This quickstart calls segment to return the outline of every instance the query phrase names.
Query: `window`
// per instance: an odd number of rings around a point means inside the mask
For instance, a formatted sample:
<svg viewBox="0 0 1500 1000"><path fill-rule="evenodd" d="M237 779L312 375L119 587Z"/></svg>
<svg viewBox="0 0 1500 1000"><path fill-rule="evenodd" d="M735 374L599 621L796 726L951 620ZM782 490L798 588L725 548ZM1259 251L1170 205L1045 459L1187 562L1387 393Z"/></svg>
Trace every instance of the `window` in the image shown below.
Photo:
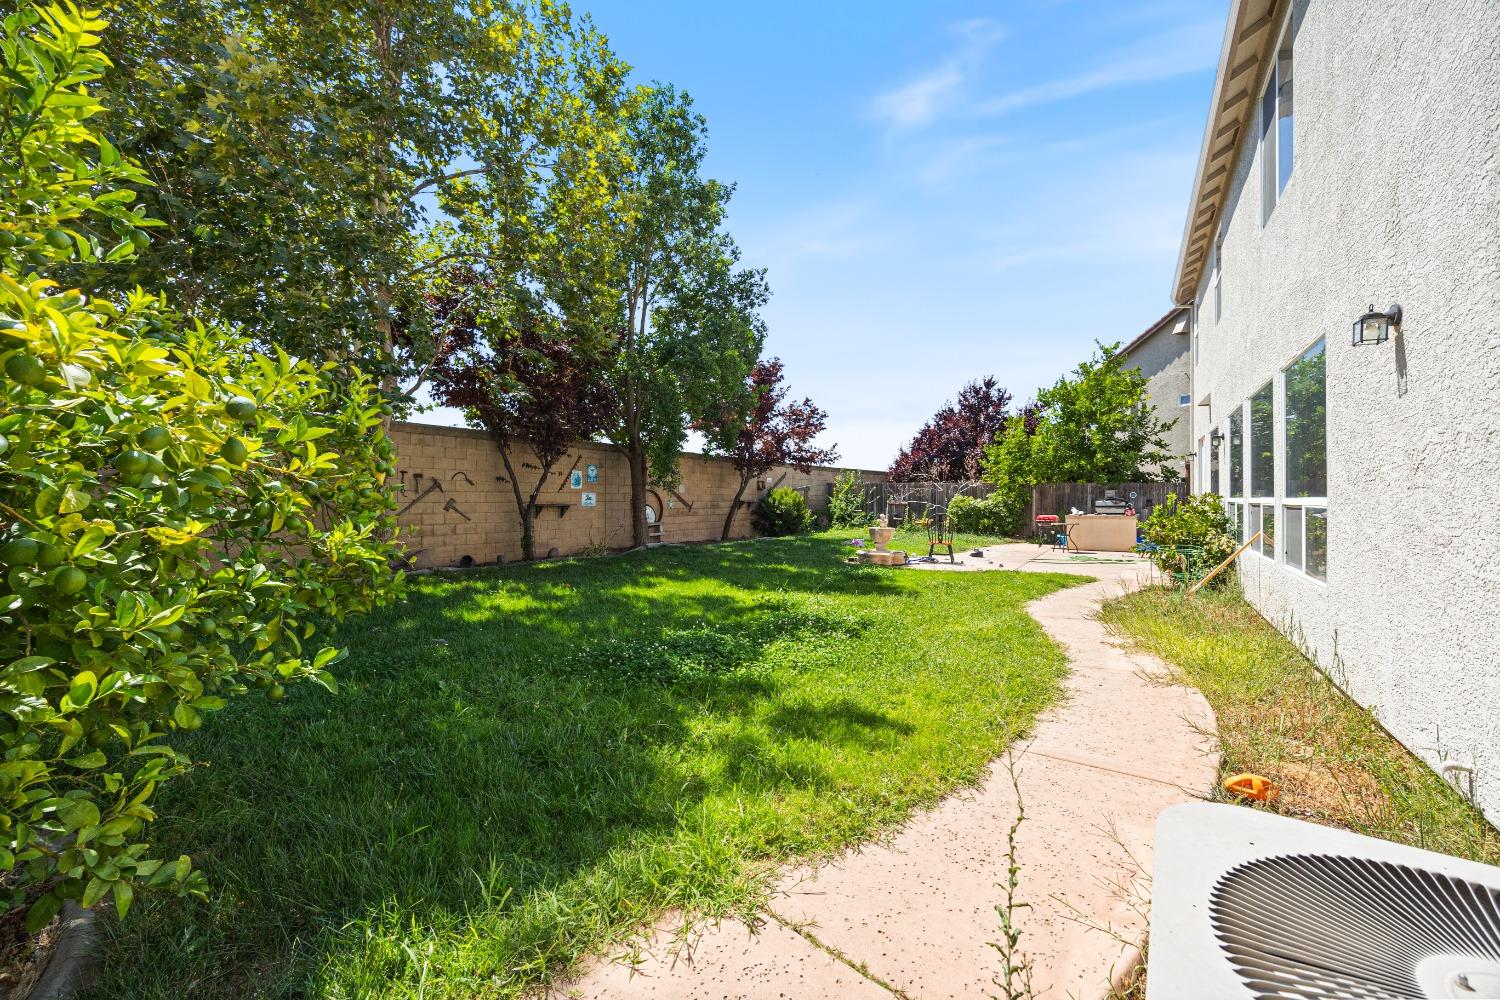
<svg viewBox="0 0 1500 1000"><path fill-rule="evenodd" d="M1261 105L1262 224L1268 220L1291 175L1294 164L1293 114L1293 25L1290 19L1283 32L1274 63L1269 74Z"/></svg>
<svg viewBox="0 0 1500 1000"><path fill-rule="evenodd" d="M1327 550L1327 441L1325 343L1321 339L1283 371L1285 483L1283 557L1288 567L1320 580L1326 580Z"/></svg>
<svg viewBox="0 0 1500 1000"><path fill-rule="evenodd" d="M1222 234L1215 242L1212 252L1210 270L1210 282L1213 301L1213 317L1216 324L1220 320L1222 309L1221 278L1221 258Z"/></svg>
<svg viewBox="0 0 1500 1000"><path fill-rule="evenodd" d="M1191 394L1180 394L1179 399L1179 406L1183 407L1187 407L1191 405Z"/></svg>
<svg viewBox="0 0 1500 1000"><path fill-rule="evenodd" d="M1306 518L1304 528L1305 554L1305 572L1310 576L1321 581L1327 581L1327 509L1308 508L1305 512Z"/></svg>
<svg viewBox="0 0 1500 1000"><path fill-rule="evenodd" d="M1249 493L1251 497L1270 498L1275 495L1275 488L1273 387L1269 382L1251 398L1250 405L1250 450Z"/></svg>
<svg viewBox="0 0 1500 1000"><path fill-rule="evenodd" d="M1245 496L1244 461L1243 407L1238 407L1231 413L1229 424L1229 492L1231 496L1240 497Z"/></svg>
<svg viewBox="0 0 1500 1000"><path fill-rule="evenodd" d="M1217 495L1222 496L1220 456L1222 438L1215 440L1215 435L1211 434L1209 440L1210 491Z"/></svg>
<svg viewBox="0 0 1500 1000"><path fill-rule="evenodd" d="M1327 487L1325 344L1321 339L1284 371L1285 403L1285 460L1286 468L1285 497L1327 497Z"/></svg>
<svg viewBox="0 0 1500 1000"><path fill-rule="evenodd" d="M1276 520L1274 503L1252 503L1247 505L1247 517L1242 536L1242 541L1250 541L1259 531L1260 535L1251 549L1258 554L1269 559L1274 558L1275 550L1275 532Z"/></svg>

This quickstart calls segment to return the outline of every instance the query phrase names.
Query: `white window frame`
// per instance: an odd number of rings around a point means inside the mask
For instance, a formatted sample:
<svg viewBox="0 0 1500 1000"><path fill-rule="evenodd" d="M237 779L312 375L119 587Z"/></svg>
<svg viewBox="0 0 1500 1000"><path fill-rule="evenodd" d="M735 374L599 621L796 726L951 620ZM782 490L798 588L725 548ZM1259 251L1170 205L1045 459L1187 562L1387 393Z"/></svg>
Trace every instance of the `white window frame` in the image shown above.
<svg viewBox="0 0 1500 1000"><path fill-rule="evenodd" d="M1280 472L1276 461L1278 381L1273 378L1250 395L1243 404L1242 428L1245 450L1243 471L1245 477L1244 500L1247 505L1247 524L1243 540L1248 541L1257 531L1264 531L1264 511L1271 510L1272 536L1269 541L1263 536L1250 551L1271 561L1276 560L1278 536L1277 493ZM1271 435L1272 488L1269 494L1254 494L1255 466L1254 398L1266 389L1270 389L1272 410Z"/></svg>
<svg viewBox="0 0 1500 1000"><path fill-rule="evenodd" d="M1262 228L1269 222L1276 207L1283 198L1286 187L1295 171L1295 130L1293 134L1293 159L1285 175L1281 174L1279 153L1282 98L1287 95L1295 108L1294 90L1288 96L1280 75L1280 53L1294 44L1292 29L1293 4L1288 7L1270 55L1269 67L1255 92L1259 106L1257 120L1260 129L1257 139L1261 179L1261 207L1260 220ZM1295 87L1295 51L1290 58L1293 67L1291 87ZM1271 104L1269 126L1267 122L1267 98Z"/></svg>
<svg viewBox="0 0 1500 1000"><path fill-rule="evenodd" d="M1289 443L1286 419L1286 370L1298 362L1321 339L1324 343L1325 400L1326 396L1328 354L1326 337L1318 337L1307 343L1278 370L1278 392L1283 401L1280 423L1280 437L1283 459L1278 474L1278 487L1282 495L1281 533L1278 538L1278 551L1280 560L1288 571L1299 575L1320 586L1327 586L1328 559L1326 551L1322 579L1307 572L1307 511L1322 511L1324 518L1329 514L1328 496L1293 497L1288 494L1286 478L1289 464ZM1286 558L1285 543L1287 539L1285 528L1292 516L1291 511L1296 511L1300 525L1298 561L1301 565L1294 565ZM1327 440L1327 430L1325 426L1325 448Z"/></svg>

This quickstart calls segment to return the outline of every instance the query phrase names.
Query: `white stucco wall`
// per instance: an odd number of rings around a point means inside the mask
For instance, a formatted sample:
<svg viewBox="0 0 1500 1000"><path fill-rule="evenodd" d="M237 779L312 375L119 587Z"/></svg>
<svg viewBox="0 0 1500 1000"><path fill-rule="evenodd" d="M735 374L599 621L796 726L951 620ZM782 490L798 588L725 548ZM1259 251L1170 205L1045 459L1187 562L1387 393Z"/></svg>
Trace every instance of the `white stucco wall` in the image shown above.
<svg viewBox="0 0 1500 1000"><path fill-rule="evenodd" d="M1180 397L1191 392L1189 336L1172 332L1173 323L1169 323L1127 353L1125 366L1138 368L1147 379L1146 388L1148 400L1159 420L1176 422L1163 437L1167 452L1176 458L1171 467L1179 477L1183 472L1183 459L1194 453L1191 407L1180 406Z"/></svg>
<svg viewBox="0 0 1500 1000"><path fill-rule="evenodd" d="M1320 664L1407 746L1432 764L1451 759L1476 767L1476 799L1492 821L1500 821L1500 5L1493 0L1296 0L1295 169L1274 212L1262 228L1258 120L1241 153L1223 228L1222 319L1214 322L1206 272L1198 292L1194 395L1192 442L1227 423L1228 414L1321 335L1327 339L1329 556L1326 586L1254 553L1241 558L1244 590L1268 618L1306 643ZM1404 307L1404 327L1390 343L1356 348L1349 345L1351 323L1371 303ZM1277 495L1281 497L1283 399L1276 391Z"/></svg>

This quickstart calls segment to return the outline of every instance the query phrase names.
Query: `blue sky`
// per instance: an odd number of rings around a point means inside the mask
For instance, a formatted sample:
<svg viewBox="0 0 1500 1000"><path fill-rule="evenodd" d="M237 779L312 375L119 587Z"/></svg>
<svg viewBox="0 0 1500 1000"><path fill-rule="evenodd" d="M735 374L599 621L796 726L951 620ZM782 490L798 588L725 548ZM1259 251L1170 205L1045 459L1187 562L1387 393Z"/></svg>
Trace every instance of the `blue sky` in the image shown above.
<svg viewBox="0 0 1500 1000"><path fill-rule="evenodd" d="M691 94L710 126L709 173L737 185L729 222L749 264L769 269L768 352L784 359L792 393L810 396L831 414L825 443L837 442L844 464L883 469L924 420L971 378L992 374L1022 400L1089 355L1094 340L1128 340L1164 312L1227 9L1225 0L1147 2L1052 0L996 2L730 3L672 0L580 0L574 10L588 11L641 81L668 80ZM458 424L455 414L433 412L420 420Z"/></svg>

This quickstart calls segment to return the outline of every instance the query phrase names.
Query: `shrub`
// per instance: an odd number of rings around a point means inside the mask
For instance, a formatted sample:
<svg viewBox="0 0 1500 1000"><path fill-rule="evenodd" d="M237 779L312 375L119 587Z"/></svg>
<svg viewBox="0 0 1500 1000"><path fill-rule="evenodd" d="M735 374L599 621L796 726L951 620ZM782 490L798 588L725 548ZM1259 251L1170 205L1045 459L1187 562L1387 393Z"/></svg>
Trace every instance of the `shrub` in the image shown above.
<svg viewBox="0 0 1500 1000"><path fill-rule="evenodd" d="M832 486L827 512L831 526L835 528L864 528L870 523L870 516L864 507L865 495L862 479L854 470L846 470L837 476Z"/></svg>
<svg viewBox="0 0 1500 1000"><path fill-rule="evenodd" d="M965 495L956 496L949 503L948 516L954 532L996 536L1016 534L1009 515L1005 497L998 492L982 498Z"/></svg>
<svg viewBox="0 0 1500 1000"><path fill-rule="evenodd" d="M1141 527L1142 538L1156 548L1151 554L1152 561L1164 572L1184 575L1189 578L1198 578L1228 557L1236 547L1233 524L1217 495L1205 493L1179 499L1176 494L1168 494L1165 502L1155 508Z"/></svg>
<svg viewBox="0 0 1500 1000"><path fill-rule="evenodd" d="M0 871L10 872L0 912L43 890L25 920L36 931L70 898L90 907L109 895L123 916L141 884L202 895L203 879L185 856L170 864L147 856L152 793L192 764L165 740L254 687L279 701L288 683L310 679L332 690L336 649L311 647L319 619L368 608L400 587L390 568L393 499L380 485L392 459L377 387L357 372L259 353L232 331L182 320L161 297L138 291L122 303L92 300L46 276L62 269L85 276L99 260L125 261L148 240L126 184L147 182L140 171L89 130L87 120L100 110L84 86L103 68L96 15L53 7L24 9L3 21L6 75L30 82L0 95L0 126L25 156L0 160L0 388L0 564Z"/></svg>
<svg viewBox="0 0 1500 1000"><path fill-rule="evenodd" d="M799 491L782 487L770 491L757 506L754 519L754 527L763 534L774 536L784 536L805 533L811 528L812 516L805 499Z"/></svg>

